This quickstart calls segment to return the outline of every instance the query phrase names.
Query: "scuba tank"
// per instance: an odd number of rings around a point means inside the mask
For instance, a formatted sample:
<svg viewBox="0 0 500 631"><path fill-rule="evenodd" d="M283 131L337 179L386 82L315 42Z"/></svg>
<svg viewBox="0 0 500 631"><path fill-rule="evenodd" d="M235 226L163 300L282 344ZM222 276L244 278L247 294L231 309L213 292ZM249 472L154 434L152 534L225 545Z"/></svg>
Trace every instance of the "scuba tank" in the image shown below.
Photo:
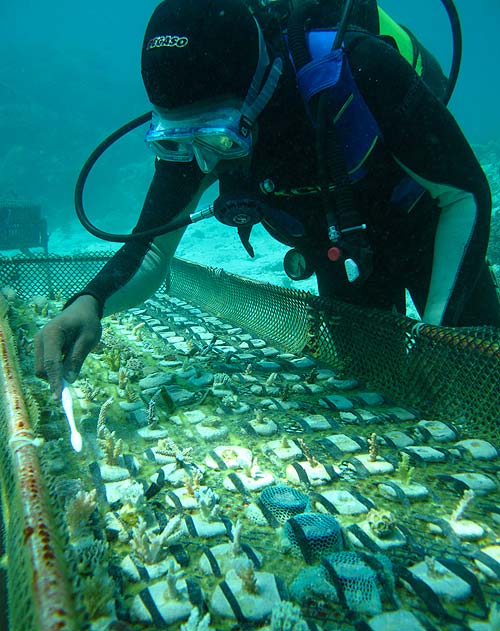
<svg viewBox="0 0 500 631"><path fill-rule="evenodd" d="M217 212L211 207L193 213L186 219L175 220L155 228L129 234L115 234L101 230L90 221L83 206L83 194L88 175L102 154L113 144L122 137L150 120L152 112L148 112L130 121L111 134L96 147L85 162L78 177L74 195L76 214L83 227L94 236L107 241L123 243L138 239L151 238L173 231L212 216L224 217L224 223L235 226L245 231L260 220L260 214L255 212L247 213L249 223L243 227L240 222L241 216L234 203L230 205L235 216L234 223L219 201ZM332 49L340 48L352 14L357 12L368 19L368 31L380 36L391 37L401 53L419 73L425 65L426 51L408 31L399 25L378 6L375 0L344 0L341 4L341 17ZM248 4L256 16L264 32L271 30L285 32L291 19L295 19L296 23L302 18L302 38L304 31L304 22L306 13L298 0L248 0ZM447 84L442 99L446 105L449 101L457 80L460 66L462 47L460 22L453 0L441 0L450 20L453 42L453 59ZM316 7L323 11L329 11L332 0L318 0ZM333 257L337 254L333 249L329 256ZM349 196L345 187L345 196Z"/></svg>

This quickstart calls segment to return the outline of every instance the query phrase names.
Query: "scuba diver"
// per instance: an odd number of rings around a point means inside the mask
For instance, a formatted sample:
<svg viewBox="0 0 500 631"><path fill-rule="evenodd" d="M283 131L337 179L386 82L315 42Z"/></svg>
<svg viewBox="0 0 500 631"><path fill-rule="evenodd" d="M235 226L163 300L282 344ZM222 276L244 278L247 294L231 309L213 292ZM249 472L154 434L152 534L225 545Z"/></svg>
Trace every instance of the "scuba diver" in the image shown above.
<svg viewBox="0 0 500 631"><path fill-rule="evenodd" d="M405 293L407 289L424 323L449 326L500 326L500 309L495 285L485 258L489 235L491 200L489 185L475 155L446 105L451 90L438 63L410 32L393 22L372 0L322 0L291 3L284 0L165 0L156 7L146 29L142 51L142 76L153 112L145 141L156 155L155 172L134 233L115 237L126 243L83 290L72 297L35 338L35 374L48 380L55 397L60 397L63 377L74 381L85 359L100 338L102 317L140 304L157 290L168 274L170 261L187 226L196 220L196 207L204 191L218 180L220 191L211 211L220 221L235 227L247 252L252 255L251 228L259 220L271 235L291 248L283 263L288 274L295 280L316 274L319 295L362 306L405 313Z"/></svg>

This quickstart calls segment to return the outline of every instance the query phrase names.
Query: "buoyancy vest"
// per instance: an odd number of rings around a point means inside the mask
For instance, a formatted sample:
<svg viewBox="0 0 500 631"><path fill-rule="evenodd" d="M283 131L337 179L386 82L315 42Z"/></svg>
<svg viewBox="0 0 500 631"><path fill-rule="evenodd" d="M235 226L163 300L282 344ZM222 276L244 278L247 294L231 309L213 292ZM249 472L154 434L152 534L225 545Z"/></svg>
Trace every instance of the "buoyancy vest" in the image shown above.
<svg viewBox="0 0 500 631"><path fill-rule="evenodd" d="M343 151L345 162L351 181L356 181L362 178L366 173L363 167L366 160L382 135L379 127L358 89L351 72L348 61L342 48L332 50L332 45L336 35L336 30L313 30L306 33L306 41L312 60L297 71L298 86L307 107L313 97L328 89L328 107L334 122L337 138Z"/></svg>
<svg viewBox="0 0 500 631"><path fill-rule="evenodd" d="M380 128L359 91L356 84L343 48L331 50L336 34L336 29L314 29L306 33L306 39L311 61L296 72L299 88L307 107L312 97L329 88L329 106L333 116L338 139L343 149L347 170L352 181L357 181L365 175L364 164L382 135ZM425 80L424 69L428 74L427 82L438 98L443 96L446 83L446 79L437 62L423 47L413 35L398 24L378 6L379 28L378 36L389 37L399 52L419 75ZM290 52L290 58L293 65L293 59Z"/></svg>

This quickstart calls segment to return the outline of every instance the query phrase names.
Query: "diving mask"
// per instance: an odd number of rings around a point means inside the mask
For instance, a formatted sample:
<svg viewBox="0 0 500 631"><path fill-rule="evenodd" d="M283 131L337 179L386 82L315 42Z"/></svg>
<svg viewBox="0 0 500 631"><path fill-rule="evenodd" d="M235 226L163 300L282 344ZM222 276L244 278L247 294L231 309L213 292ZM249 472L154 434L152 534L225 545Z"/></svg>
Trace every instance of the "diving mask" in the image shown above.
<svg viewBox="0 0 500 631"><path fill-rule="evenodd" d="M245 157L250 154L252 147L252 138L251 133L246 134L242 133L240 122L242 118L242 112L234 107L222 107L183 118L159 108L153 110L151 124L146 136L145 141L158 158L169 161L188 162L195 158L202 172L207 173L213 170L219 161Z"/></svg>

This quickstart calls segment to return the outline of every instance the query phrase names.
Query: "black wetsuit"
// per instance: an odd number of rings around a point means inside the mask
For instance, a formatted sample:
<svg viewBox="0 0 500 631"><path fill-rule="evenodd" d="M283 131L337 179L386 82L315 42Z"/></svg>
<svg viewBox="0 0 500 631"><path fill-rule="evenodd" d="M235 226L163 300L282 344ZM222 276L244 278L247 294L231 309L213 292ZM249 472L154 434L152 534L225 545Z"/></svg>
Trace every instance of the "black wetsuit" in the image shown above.
<svg viewBox="0 0 500 631"><path fill-rule="evenodd" d="M353 303L387 309L404 310L404 289L408 289L423 319L430 323L457 326L482 324L500 326L500 312L495 288L485 260L489 231L491 204L490 190L483 171L452 115L390 43L379 38L358 34L347 39L348 57L353 76L364 99L382 131L383 138L368 160L368 174L353 186L354 200L361 218L368 226L368 237L374 252L374 269L368 280L359 288L348 283L341 264L330 262L327 257L328 242L324 210L317 192L318 174L313 130L297 88L294 70L287 59L277 91L258 119L258 136L251 162L252 176L257 183L270 178L276 189L268 198L269 203L299 218L306 228L306 236L298 242L268 223L263 224L273 236L307 253L316 270L319 291L322 296L336 296ZM163 280L180 235L126 243L83 292L97 297L104 314L137 304L149 296ZM189 209L214 179L201 174L196 163L176 163L157 160L155 173L136 229L141 230L164 223ZM410 212L390 201L395 185L408 173L428 190Z"/></svg>

